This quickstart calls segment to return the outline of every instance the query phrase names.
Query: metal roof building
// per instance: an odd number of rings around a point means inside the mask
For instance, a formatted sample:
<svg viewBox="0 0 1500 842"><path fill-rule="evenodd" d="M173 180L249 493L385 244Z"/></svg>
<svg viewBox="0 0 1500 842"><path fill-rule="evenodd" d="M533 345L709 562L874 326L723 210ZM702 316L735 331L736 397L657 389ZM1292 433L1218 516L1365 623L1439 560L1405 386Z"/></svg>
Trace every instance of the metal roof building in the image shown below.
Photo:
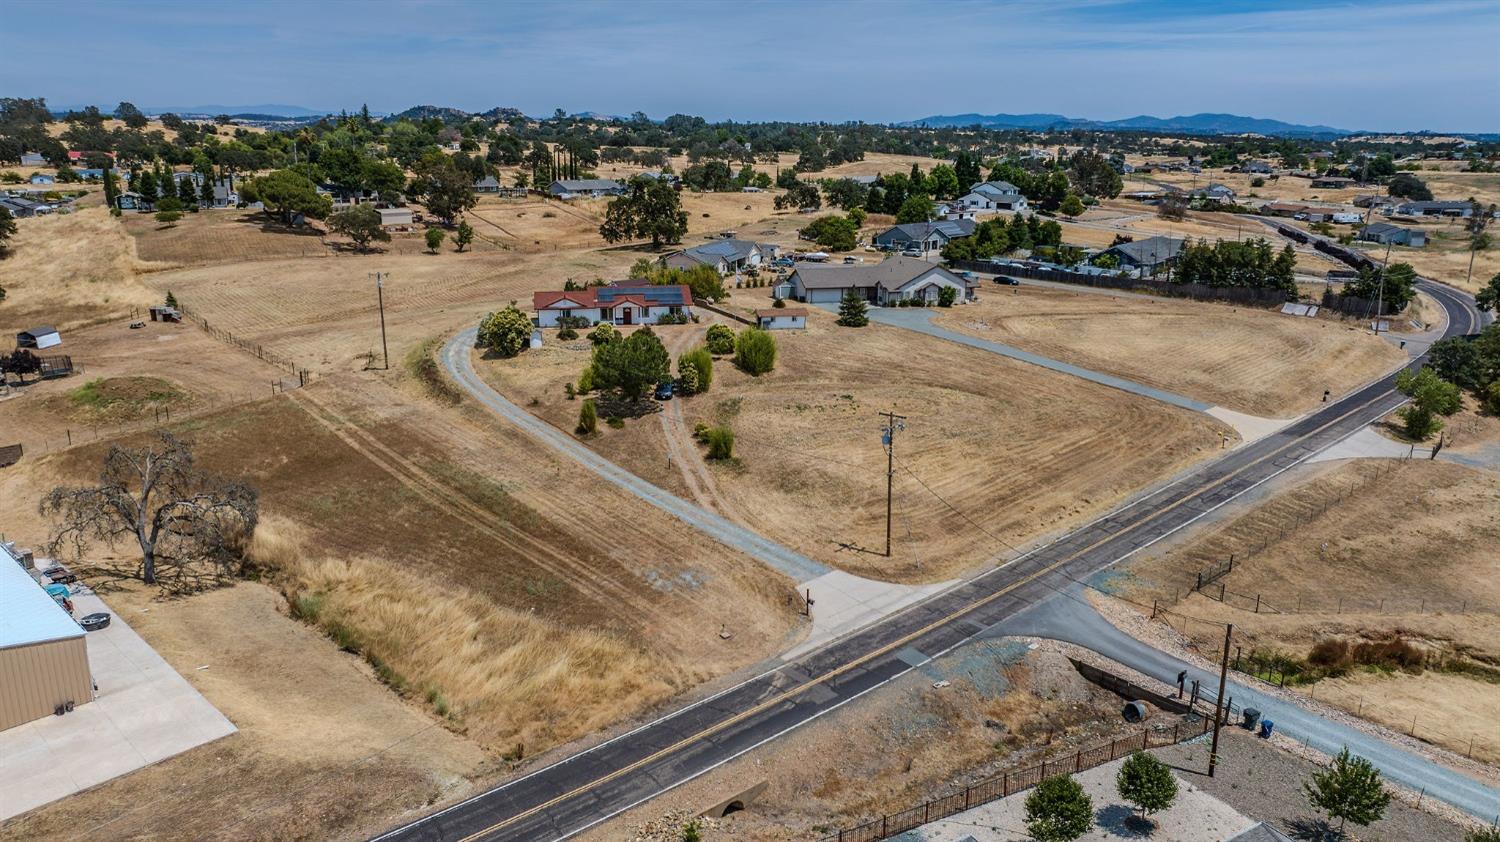
<svg viewBox="0 0 1500 842"><path fill-rule="evenodd" d="M53 714L59 705L89 703L94 697L84 631L23 567L10 547L0 543L0 730Z"/></svg>

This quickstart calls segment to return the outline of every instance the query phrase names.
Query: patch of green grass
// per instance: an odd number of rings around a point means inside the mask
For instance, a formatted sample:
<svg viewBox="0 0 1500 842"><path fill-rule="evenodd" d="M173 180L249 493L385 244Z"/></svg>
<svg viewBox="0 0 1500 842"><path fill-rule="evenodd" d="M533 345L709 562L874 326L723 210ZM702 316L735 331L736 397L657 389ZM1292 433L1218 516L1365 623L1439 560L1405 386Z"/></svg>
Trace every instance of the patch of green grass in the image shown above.
<svg viewBox="0 0 1500 842"><path fill-rule="evenodd" d="M445 375L435 358L435 352L439 344L439 339L434 337L412 348L404 358L403 365L408 374L419 382L429 396L447 405L455 405L461 402L463 394Z"/></svg>

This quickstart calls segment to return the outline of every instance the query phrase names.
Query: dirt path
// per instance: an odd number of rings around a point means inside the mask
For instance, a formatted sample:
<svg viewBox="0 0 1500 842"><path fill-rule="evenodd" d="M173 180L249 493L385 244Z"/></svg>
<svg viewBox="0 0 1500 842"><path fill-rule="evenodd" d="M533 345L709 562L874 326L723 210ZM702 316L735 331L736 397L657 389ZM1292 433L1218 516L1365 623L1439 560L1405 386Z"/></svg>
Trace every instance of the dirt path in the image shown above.
<svg viewBox="0 0 1500 842"><path fill-rule="evenodd" d="M305 390L299 390L291 396L308 414L353 449L431 505L491 537L601 603L629 606L634 614L648 621L665 623L670 621L658 607L623 586L599 577L583 563L558 552L521 531L495 514L469 500L335 411L327 402Z"/></svg>
<svg viewBox="0 0 1500 842"><path fill-rule="evenodd" d="M704 462L696 442L688 428L680 400L666 402L659 417L670 460L676 467L695 502L707 509L744 525L743 520L737 516L719 493L715 480ZM668 352L675 357L681 357L700 336L698 331L676 333L669 338Z"/></svg>

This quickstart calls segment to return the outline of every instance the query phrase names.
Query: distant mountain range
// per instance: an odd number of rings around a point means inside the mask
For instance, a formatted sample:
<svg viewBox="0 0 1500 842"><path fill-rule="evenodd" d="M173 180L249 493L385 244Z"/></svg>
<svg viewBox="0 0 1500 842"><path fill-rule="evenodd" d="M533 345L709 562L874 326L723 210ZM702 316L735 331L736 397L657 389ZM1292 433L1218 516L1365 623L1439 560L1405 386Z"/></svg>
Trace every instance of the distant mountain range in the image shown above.
<svg viewBox="0 0 1500 842"><path fill-rule="evenodd" d="M446 122L462 121L477 117L489 120L508 120L525 115L518 109L509 107L495 107L483 112L470 112L452 107L429 105L418 105L389 116L387 120L396 120L401 119L422 120L436 117Z"/></svg>
<svg viewBox="0 0 1500 842"><path fill-rule="evenodd" d="M1320 125L1300 125L1272 119L1247 117L1237 115L1205 113L1164 118L1142 115L1118 120L1102 121L1068 117L1060 114L997 114L987 115L970 113L955 115L936 115L896 124L905 127L925 126L933 128L979 126L990 129L1063 130L1076 128L1109 131L1147 130L1201 134L1233 134L1252 133L1275 136L1331 137L1352 135L1357 132Z"/></svg>
<svg viewBox="0 0 1500 842"><path fill-rule="evenodd" d="M151 115L170 113L181 115L241 115L252 114L265 117L281 117L290 119L322 116L331 112L324 110L317 110L294 105L274 104L261 104L257 105L208 105L141 108L142 112Z"/></svg>

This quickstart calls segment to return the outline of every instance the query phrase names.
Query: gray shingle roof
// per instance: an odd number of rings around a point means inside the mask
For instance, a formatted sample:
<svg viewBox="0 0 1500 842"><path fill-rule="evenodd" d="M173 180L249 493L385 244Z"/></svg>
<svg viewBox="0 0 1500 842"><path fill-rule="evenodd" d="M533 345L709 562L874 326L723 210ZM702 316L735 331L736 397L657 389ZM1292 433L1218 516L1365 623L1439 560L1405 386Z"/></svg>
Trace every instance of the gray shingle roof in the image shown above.
<svg viewBox="0 0 1500 842"><path fill-rule="evenodd" d="M569 192L600 190L621 189L622 185L617 181L609 179L583 179L579 180L559 180L552 183Z"/></svg>
<svg viewBox="0 0 1500 842"><path fill-rule="evenodd" d="M869 288L876 285L887 290L895 290L926 273L935 270L949 277L953 282L962 286L963 280L945 269L927 261L897 256L889 258L879 263L868 265L849 265L799 264L793 275L797 277L805 289Z"/></svg>
<svg viewBox="0 0 1500 842"><path fill-rule="evenodd" d="M1180 252L1184 245L1184 239L1161 236L1154 236L1149 238L1120 244L1107 249L1105 253L1113 253L1139 264L1154 264L1173 258Z"/></svg>
<svg viewBox="0 0 1500 842"><path fill-rule="evenodd" d="M922 223L910 223L897 225L877 235L876 239L884 241L893 240L900 242L924 242L933 232L940 233L949 239L973 235L977 223L970 219L959 220L944 220Z"/></svg>
<svg viewBox="0 0 1500 842"><path fill-rule="evenodd" d="M684 250L684 254L706 262L715 262L721 258L731 262L748 258L758 247L754 242L735 239L723 239L690 248Z"/></svg>

